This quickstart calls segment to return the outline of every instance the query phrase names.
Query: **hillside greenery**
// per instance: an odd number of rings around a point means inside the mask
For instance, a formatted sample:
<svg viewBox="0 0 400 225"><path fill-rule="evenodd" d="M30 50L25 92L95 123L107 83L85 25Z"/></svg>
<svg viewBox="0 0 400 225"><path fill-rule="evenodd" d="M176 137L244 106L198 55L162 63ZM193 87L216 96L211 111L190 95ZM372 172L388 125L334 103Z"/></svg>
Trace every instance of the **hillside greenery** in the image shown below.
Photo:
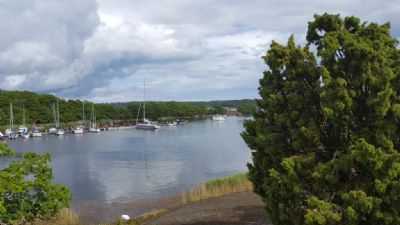
<svg viewBox="0 0 400 225"><path fill-rule="evenodd" d="M67 100L48 94L38 94L27 91L10 91L0 90L0 125L8 125L9 121L10 101L13 105L14 123L17 125L22 123L23 113L23 109L25 109L25 118L26 124L45 124L54 123L53 119L52 104L58 102L60 114L60 122L65 123L74 122L82 120L82 109L85 104L86 121L90 120L90 116L92 104L91 102L78 100ZM255 100L231 100L227 101L193 102L146 102L146 117L153 120L157 120L161 118L194 118L214 114L222 114L226 111L223 107L237 107L243 105L242 109L246 110L246 104L255 104ZM95 113L98 121L115 120L129 120L136 119L140 102L129 102L127 103L110 103L94 104ZM143 110L141 110L139 117L141 119Z"/></svg>

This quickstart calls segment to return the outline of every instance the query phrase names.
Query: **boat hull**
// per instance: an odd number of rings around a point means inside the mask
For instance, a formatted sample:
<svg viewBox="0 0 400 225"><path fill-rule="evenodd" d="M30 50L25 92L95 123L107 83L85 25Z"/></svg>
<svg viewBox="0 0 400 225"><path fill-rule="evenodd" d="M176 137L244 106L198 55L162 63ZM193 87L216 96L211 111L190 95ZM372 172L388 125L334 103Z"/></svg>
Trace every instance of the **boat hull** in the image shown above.
<svg viewBox="0 0 400 225"><path fill-rule="evenodd" d="M138 129L153 130L161 128L157 125L155 124L140 124L140 123L136 125L136 128Z"/></svg>

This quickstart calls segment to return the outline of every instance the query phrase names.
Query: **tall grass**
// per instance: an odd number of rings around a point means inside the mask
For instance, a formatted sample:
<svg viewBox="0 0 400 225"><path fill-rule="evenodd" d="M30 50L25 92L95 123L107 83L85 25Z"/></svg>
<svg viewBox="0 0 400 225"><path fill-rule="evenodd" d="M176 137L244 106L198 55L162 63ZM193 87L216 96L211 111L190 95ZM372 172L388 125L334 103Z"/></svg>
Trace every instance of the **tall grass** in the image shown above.
<svg viewBox="0 0 400 225"><path fill-rule="evenodd" d="M84 224L80 221L78 216L76 212L70 209L62 209L55 217L50 219L51 220L37 220L32 224L35 225L82 225Z"/></svg>
<svg viewBox="0 0 400 225"><path fill-rule="evenodd" d="M252 183L248 179L247 173L244 173L215 179L207 182L201 186L197 188L190 189L190 190L183 194L182 199L182 203L184 204L220 196L238 192L249 191L253 189Z"/></svg>

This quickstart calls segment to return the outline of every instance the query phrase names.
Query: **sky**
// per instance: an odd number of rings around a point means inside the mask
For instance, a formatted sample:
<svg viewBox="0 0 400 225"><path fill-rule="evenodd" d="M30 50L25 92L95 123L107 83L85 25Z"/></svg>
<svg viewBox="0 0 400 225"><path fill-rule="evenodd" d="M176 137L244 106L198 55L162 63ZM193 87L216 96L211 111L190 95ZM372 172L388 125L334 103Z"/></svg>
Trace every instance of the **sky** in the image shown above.
<svg viewBox="0 0 400 225"><path fill-rule="evenodd" d="M304 44L308 21L312 21L314 14L331 13L339 13L343 16L354 15L365 21L382 23L390 21L393 36L400 39L400 0L339 0L335 1L317 0L164 0L0 0L0 89L11 90L26 90L42 93L50 93L68 99L82 99L97 102L120 102L141 100L143 96L143 81L146 80L146 98L150 100L179 101L257 98L258 81L266 67L261 58L266 51L272 40L285 43L290 34L294 34L296 42Z"/></svg>

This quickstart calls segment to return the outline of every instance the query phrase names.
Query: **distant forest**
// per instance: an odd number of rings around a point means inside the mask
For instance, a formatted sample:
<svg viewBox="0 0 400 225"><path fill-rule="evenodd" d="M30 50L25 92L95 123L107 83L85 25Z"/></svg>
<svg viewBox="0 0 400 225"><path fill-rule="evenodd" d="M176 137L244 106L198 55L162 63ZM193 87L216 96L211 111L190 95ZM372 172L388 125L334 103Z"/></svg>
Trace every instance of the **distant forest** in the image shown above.
<svg viewBox="0 0 400 225"><path fill-rule="evenodd" d="M52 104L58 102L60 111L60 123L67 123L82 120L82 106L85 105L85 109L86 119L89 120L91 111L92 103L87 101L75 100L67 100L48 94L39 94L27 91L8 91L0 90L0 125L5 125L9 124L9 106L11 101L13 105L14 124L22 124L23 110L25 108L25 116L26 124L42 124L53 123ZM244 100L209 101L189 102L146 102L146 117L153 120L165 118L191 118L215 114L221 114L225 113L225 107L237 108L239 112L245 115L251 115L256 109L256 101L246 99ZM128 102L124 103L108 103L94 104L95 113L98 120L121 120L136 119L140 102ZM142 117L142 109L139 116Z"/></svg>

